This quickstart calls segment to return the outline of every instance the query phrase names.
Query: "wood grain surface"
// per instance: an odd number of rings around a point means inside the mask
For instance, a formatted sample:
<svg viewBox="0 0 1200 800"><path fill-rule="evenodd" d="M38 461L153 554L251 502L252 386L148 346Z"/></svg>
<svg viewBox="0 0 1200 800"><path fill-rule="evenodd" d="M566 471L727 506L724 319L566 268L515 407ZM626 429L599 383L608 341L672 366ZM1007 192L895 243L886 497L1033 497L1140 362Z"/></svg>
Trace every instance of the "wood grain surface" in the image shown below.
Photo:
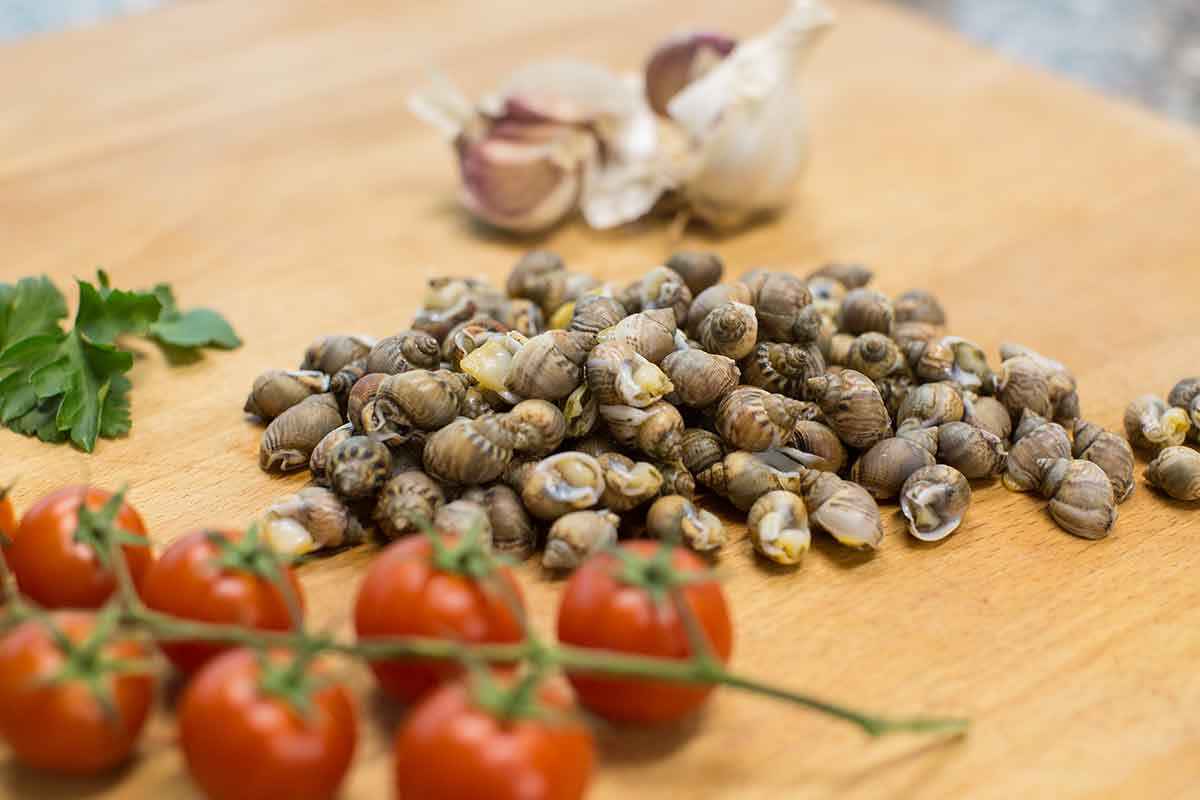
<svg viewBox="0 0 1200 800"><path fill-rule="evenodd" d="M120 286L171 280L185 304L219 307L245 336L245 347L173 370L148 346L133 370L134 431L126 440L101 442L92 457L0 432L0 480L18 477L17 506L67 481L128 484L160 547L200 524L240 524L305 478L268 478L255 464L260 430L239 412L252 376L268 366L293 366L314 335L345 330L386 335L408 323L426 276L449 273L501 275L528 245L472 226L454 204L455 177L447 147L405 111L405 95L435 65L475 92L528 58L568 54L634 69L655 40L681 26L707 25L748 35L780 14L784 0L568 3L209 0L0 49L0 277L46 273L62 283L104 264ZM876 741L818 715L726 691L687 725L655 731L605 730L593 798L1013 797L1194 797L1200 773L1200 513L1138 488L1107 541L1080 541L1055 528L1038 499L981 486L964 528L938 547L908 539L892 506L884 548L867 558L821 540L796 572L764 569L740 540L719 558L738 625L735 666L747 672L877 710L969 715L974 727L964 740L905 737ZM760 264L805 270L827 259L860 259L877 269L882 290L928 287L943 296L954 330L994 350L1003 339L1021 341L1070 364L1079 378L1085 416L1114 428L1128 399L1200 371L1200 140L1190 132L1002 60L885 6L843 1L839 25L812 60L805 87L812 111L816 160L792 211L770 224L720 239L689 231L686 245L717 248L736 273ZM168 713L162 712L131 767L102 781L63 781L33 775L0 753L0 794L16 798L191 798ZM660 223L596 234L573 222L547 238L574 267L625 280L658 263L674 246ZM355 672L364 700L361 748L345 797L389 796L388 737L398 718ZM364 547L303 569L315 624L341 626L371 550ZM549 629L559 585L531 563L522 568L538 624Z"/></svg>

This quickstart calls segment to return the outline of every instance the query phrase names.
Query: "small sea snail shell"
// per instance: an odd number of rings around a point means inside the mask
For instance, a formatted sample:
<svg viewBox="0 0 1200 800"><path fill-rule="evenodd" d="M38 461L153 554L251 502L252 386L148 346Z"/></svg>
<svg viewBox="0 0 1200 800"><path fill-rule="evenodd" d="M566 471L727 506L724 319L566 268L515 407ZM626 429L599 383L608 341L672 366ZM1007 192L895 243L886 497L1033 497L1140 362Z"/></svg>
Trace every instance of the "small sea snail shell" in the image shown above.
<svg viewBox="0 0 1200 800"><path fill-rule="evenodd" d="M547 401L535 399L522 401L512 408L510 412L500 417L501 424L512 433L511 445L513 449L526 455L540 457L554 452L566 436L566 421L562 411Z"/></svg>
<svg viewBox="0 0 1200 800"><path fill-rule="evenodd" d="M1135 487L1134 474L1134 455L1131 447L1125 439L1107 431L1097 424L1077 419L1074 429L1074 436L1072 454L1075 458L1087 460L1096 464L1106 473L1113 487L1114 496L1118 504L1124 502L1132 493Z"/></svg>
<svg viewBox="0 0 1200 800"><path fill-rule="evenodd" d="M575 303L571 319L567 329L571 331L587 333L594 335L617 324L628 316L626 310L616 299L597 294L583 295Z"/></svg>
<svg viewBox="0 0 1200 800"><path fill-rule="evenodd" d="M807 277L810 280L814 278L828 278L838 281L848 290L859 288L864 286L870 282L873 276L873 272L860 264L850 263L829 263L811 272Z"/></svg>
<svg viewBox="0 0 1200 800"><path fill-rule="evenodd" d="M352 387L363 377L367 374L366 365L368 359L364 357L351 362L343 367L329 379L329 390L344 404Z"/></svg>
<svg viewBox="0 0 1200 800"><path fill-rule="evenodd" d="M1145 474L1148 483L1177 500L1188 502L1200 501L1200 452L1181 446L1172 446L1163 449L1148 465Z"/></svg>
<svg viewBox="0 0 1200 800"><path fill-rule="evenodd" d="M770 491L780 489L798 492L805 472L798 470L786 470L773 465L770 451L755 453L743 451L735 451L728 454L720 461L714 463L696 475L697 480L714 492L724 497L740 510L747 511L758 498Z"/></svg>
<svg viewBox="0 0 1200 800"><path fill-rule="evenodd" d="M528 511L534 516L544 520L553 520L570 512L591 508L599 502L606 488L604 471L597 459L576 451L564 451L543 459L535 465L526 478L521 490L521 497Z"/></svg>
<svg viewBox="0 0 1200 800"><path fill-rule="evenodd" d="M662 477L662 485L659 491L660 497L672 494L680 495L690 499L694 497L696 489L696 481L694 475L685 467L677 462L671 463L658 462L655 465Z"/></svg>
<svg viewBox="0 0 1200 800"><path fill-rule="evenodd" d="M927 450L915 442L900 438L888 438L876 443L857 460L851 471L851 480L863 487L877 500L886 500L896 497L904 483L911 474L921 468L935 464L934 456Z"/></svg>
<svg viewBox="0 0 1200 800"><path fill-rule="evenodd" d="M822 352L828 365L845 367L849 364L850 353L857 338L853 334L837 333L831 337L827 350Z"/></svg>
<svg viewBox="0 0 1200 800"><path fill-rule="evenodd" d="M1054 401L1051 395L1051 388L1043 366L1036 360L1028 356L1017 356L1006 360L1002 363L997 378L996 397L1008 410L1013 419L1018 419L1024 409L1029 409L1040 416L1049 419L1054 416Z"/></svg>
<svg viewBox="0 0 1200 800"><path fill-rule="evenodd" d="M798 399L807 399L807 379L822 375L827 367L818 346L781 342L760 342L742 362L742 382L747 385L756 386L771 392Z"/></svg>
<svg viewBox="0 0 1200 800"><path fill-rule="evenodd" d="M1167 398L1167 403L1172 406L1184 409L1189 415L1192 427L1191 433L1194 440L1200 439L1200 377L1189 377L1181 380L1172 388Z"/></svg>
<svg viewBox="0 0 1200 800"><path fill-rule="evenodd" d="M811 469L839 473L847 463L848 454L845 446L837 435L830 427L819 421L802 419L796 423L789 445L799 450L817 457L817 459L809 465Z"/></svg>
<svg viewBox="0 0 1200 800"><path fill-rule="evenodd" d="M388 376L382 373L371 373L361 377L352 387L348 395L346 404L348 421L352 423L355 433L365 433L371 425L375 403L379 388L383 381Z"/></svg>
<svg viewBox="0 0 1200 800"><path fill-rule="evenodd" d="M465 375L445 370L432 371L419 369L388 376L381 382L376 396L373 414L374 430L393 432L402 438L407 436L413 428L425 431L440 429L456 418L467 387Z"/></svg>
<svg viewBox="0 0 1200 800"><path fill-rule="evenodd" d="M972 494L968 480L961 472L950 466L940 464L916 470L905 482L900 493L900 509L908 521L910 534L921 541L934 542L943 540L958 528L969 506Z"/></svg>
<svg viewBox="0 0 1200 800"><path fill-rule="evenodd" d="M664 540L684 543L695 550L704 552L718 549L729 540L726 529L717 516L706 510L699 509L686 497L676 494L658 498L647 512L646 521L647 532L653 537Z"/></svg>
<svg viewBox="0 0 1200 800"><path fill-rule="evenodd" d="M937 427L938 439L936 455L938 463L952 467L971 480L997 477L1004 472L1007 458L1004 444L999 438L984 430L964 422L949 422Z"/></svg>
<svg viewBox="0 0 1200 800"><path fill-rule="evenodd" d="M680 452L680 442L684 427L682 416L674 406L664 401L659 401L643 409L621 405L613 406L599 405L599 412L614 440L622 447L637 449L654 459L668 462L678 460Z"/></svg>
<svg viewBox="0 0 1200 800"><path fill-rule="evenodd" d="M500 338L509 332L509 328L496 320L485 317L475 317L455 327L447 336L441 346L441 360L457 370L461 370L461 362L464 357L493 339ZM395 372L405 371L401 369Z"/></svg>
<svg viewBox="0 0 1200 800"><path fill-rule="evenodd" d="M669 267L659 266L648 272L638 284L638 311L669 308L673 310L676 323L686 319L693 297L692 293L682 277Z"/></svg>
<svg viewBox="0 0 1200 800"><path fill-rule="evenodd" d="M673 388L674 396L680 403L697 408L707 407L715 403L730 392L738 385L740 374L737 364L730 358L692 347L670 353L661 362L662 369ZM589 367L589 380L591 375Z"/></svg>
<svg viewBox="0 0 1200 800"><path fill-rule="evenodd" d="M265 471L292 471L307 466L313 450L328 433L342 424L342 418L336 399L329 393L310 396L288 409L270 423L261 437L259 459L260 467Z"/></svg>
<svg viewBox="0 0 1200 800"><path fill-rule="evenodd" d="M812 378L807 382L809 397L819 405L828 424L847 446L864 449L891 435L891 419L878 388L870 379L860 373L848 369Z"/></svg>
<svg viewBox="0 0 1200 800"><path fill-rule="evenodd" d="M331 488L342 498L353 500L369 497L377 493L391 473L391 455L386 445L376 439L365 436L351 436L336 446L329 456L327 463L328 480Z"/></svg>
<svg viewBox="0 0 1200 800"><path fill-rule="evenodd" d="M670 309L653 309L626 316L615 324L600 331L597 335L599 342L620 341L628 343L642 356L654 364L659 364L665 356L674 351L677 347L676 338L678 331L674 317L674 312Z"/></svg>
<svg viewBox="0 0 1200 800"><path fill-rule="evenodd" d="M1124 414L1124 427L1129 440L1133 447L1151 452L1155 452L1166 447L1180 445L1185 441L1191 425L1188 412L1181 408L1168 406L1162 399L1152 395L1143 395L1130 403Z"/></svg>
<svg viewBox="0 0 1200 800"><path fill-rule="evenodd" d="M676 272L684 281L693 296L718 283L723 275L724 265L719 255L710 251L680 251L673 254L666 262L666 266Z"/></svg>
<svg viewBox="0 0 1200 800"><path fill-rule="evenodd" d="M791 437L803 407L800 402L756 387L741 386L728 393L716 408L714 426L719 435L733 449L756 451L782 446Z"/></svg>
<svg viewBox="0 0 1200 800"><path fill-rule="evenodd" d="M622 341L607 341L596 344L586 361L586 378L592 393L599 405L624 405L643 408L652 404L671 392L674 388L672 383L660 368L639 354L629 343Z"/></svg>
<svg viewBox="0 0 1200 800"><path fill-rule="evenodd" d="M699 339L700 325L713 310L730 302L735 302L752 306L753 297L749 287L743 282L713 285L696 296L689 310L686 320L686 330L694 338ZM676 320L680 327L684 327L682 321Z"/></svg>
<svg viewBox="0 0 1200 800"><path fill-rule="evenodd" d="M980 346L968 340L954 336L948 336L941 339L940 344L950 348L954 355L950 379L962 389L990 394L995 390L997 378L987 361L986 354ZM1060 383L1070 380L1070 388L1074 390L1074 380L1065 371L1056 379Z"/></svg>
<svg viewBox="0 0 1200 800"><path fill-rule="evenodd" d="M816 309L810 309L812 296L805 282L796 276L786 272L770 271L761 271L742 277L741 281L750 288L761 334L764 339L807 344L815 342L819 321L819 314Z"/></svg>
<svg viewBox="0 0 1200 800"><path fill-rule="evenodd" d="M350 334L338 334L319 337L307 348L300 370L316 370L331 376L351 362L366 356L375 343L375 339L364 335Z"/></svg>
<svg viewBox="0 0 1200 800"><path fill-rule="evenodd" d="M271 420L311 395L330 391L330 379L328 375L314 370L289 371L276 369L267 371L256 377L244 407L245 412L259 417L264 420Z"/></svg>
<svg viewBox="0 0 1200 800"><path fill-rule="evenodd" d="M608 510L570 512L556 519L550 529L542 559L542 565L548 569L563 570L572 570L582 564L589 556L616 545L620 518Z"/></svg>
<svg viewBox="0 0 1200 800"><path fill-rule="evenodd" d="M412 369L436 369L441 361L441 348L437 339L429 333L410 329L382 339L373 346L367 355L366 371L395 374Z"/></svg>
<svg viewBox="0 0 1200 800"><path fill-rule="evenodd" d="M663 484L663 476L654 465L644 462L636 462L626 456L616 453L607 453L596 457L604 472L605 487L600 501L603 506L615 512L622 513L628 511L657 496Z"/></svg>
<svg viewBox="0 0 1200 800"><path fill-rule="evenodd" d="M470 489L462 495L462 499L479 503L487 510L492 532L492 547L495 552L520 560L528 558L532 553L536 543L537 532L517 493L506 485L496 484L486 488L476 487Z"/></svg>
<svg viewBox="0 0 1200 800"><path fill-rule="evenodd" d="M841 302L847 291L846 287L840 282L824 276L818 276L807 279L806 283L812 297L812 304L822 316L829 318L836 318Z"/></svg>
<svg viewBox="0 0 1200 800"><path fill-rule="evenodd" d="M957 386L948 382L922 384L912 388L906 395L897 414L897 425L912 424L928 427L934 427L948 422L961 421L965 412L963 397Z"/></svg>
<svg viewBox="0 0 1200 800"><path fill-rule="evenodd" d="M493 530L488 512L482 504L471 500L459 499L441 506L436 510L433 521L433 526L440 534L450 534L463 538L473 537L485 547L491 547L493 540Z"/></svg>
<svg viewBox="0 0 1200 800"><path fill-rule="evenodd" d="M853 482L843 480L832 473L811 470L803 474L801 481L801 491L812 525L834 537L841 544L856 549L877 549L883 540L882 520L877 503L864 488Z"/></svg>
<svg viewBox="0 0 1200 800"><path fill-rule="evenodd" d="M798 564L811 545L811 535L806 507L801 497L790 491L777 490L768 493L759 498L750 509L747 520L750 538L755 550L773 562L786 565Z"/></svg>
<svg viewBox="0 0 1200 800"><path fill-rule="evenodd" d="M681 437L681 458L686 469L693 473L700 473L713 464L724 458L726 450L719 436L714 432L701 428L686 428Z"/></svg>
<svg viewBox="0 0 1200 800"><path fill-rule="evenodd" d="M508 390L508 380L515 356L528 341L525 336L514 331L500 336L489 336L486 341L464 354L459 363L459 369L475 381L480 388L494 393L508 402L515 403L521 399Z"/></svg>
<svg viewBox="0 0 1200 800"><path fill-rule="evenodd" d="M501 476L512 459L515 436L506 425L502 414L488 414L476 419L457 419L429 436L423 450L423 467L430 475L450 483L472 485L491 483Z"/></svg>
<svg viewBox="0 0 1200 800"><path fill-rule="evenodd" d="M900 323L914 321L924 322L940 326L946 324L946 316L943 308L937 298L930 292L918 289L911 289L897 296L893 302L895 322Z"/></svg>
<svg viewBox="0 0 1200 800"><path fill-rule="evenodd" d="M365 537L364 529L351 511L329 489L310 485L280 499L268 508L262 518L261 530L266 541L275 552L288 556L293 556L360 543Z"/></svg>
<svg viewBox="0 0 1200 800"><path fill-rule="evenodd" d="M347 422L331 431L322 438L310 455L309 465L312 481L320 486L328 486L328 470L329 458L335 448L344 441L354 435L353 425Z"/></svg>
<svg viewBox="0 0 1200 800"><path fill-rule="evenodd" d="M548 275L566 270L564 261L558 254L547 250L532 250L523 255L511 269L506 282L506 293L513 298L526 298L540 303L539 293L543 288Z"/></svg>
<svg viewBox="0 0 1200 800"><path fill-rule="evenodd" d="M736 302L729 302L716 308L708 314L700 324L698 331L698 339L705 350L739 360L750 354L757 343L758 324L754 308L748 305Z"/></svg>
<svg viewBox="0 0 1200 800"><path fill-rule="evenodd" d="M1045 459L1066 459L1071 457L1071 443L1063 426L1049 421L1032 411L1025 410L1014 436L1014 442L1007 456L1004 475L1002 481L1005 487L1013 491L1029 491L1036 488L1039 480L1038 461Z"/></svg>
<svg viewBox="0 0 1200 800"><path fill-rule="evenodd" d="M847 293L839 310L838 323L841 332L857 335L873 331L886 334L890 332L894 318L894 312L891 301L882 293L874 289L856 288Z"/></svg>
<svg viewBox="0 0 1200 800"><path fill-rule="evenodd" d="M527 299L521 298L510 298L504 306L498 319L512 330L519 332L527 337L531 337L543 332L546 328L544 316L539 306Z"/></svg>
<svg viewBox="0 0 1200 800"><path fill-rule="evenodd" d="M583 378L583 366L596 339L590 334L560 330L550 330L528 340L513 357L506 383L509 390L522 397L543 399L553 401L564 399L579 386Z"/></svg>
<svg viewBox="0 0 1200 800"><path fill-rule="evenodd" d="M393 539L417 530L419 521L431 524L439 507L445 503L445 492L438 482L421 470L409 470L395 475L386 482L380 493L373 515L378 528L386 536Z"/></svg>
<svg viewBox="0 0 1200 800"><path fill-rule="evenodd" d="M908 366L904 355L894 341L885 334L877 332L867 332L855 338L846 360L846 366L863 374L873 380L878 380L894 374L908 372Z"/></svg>
<svg viewBox="0 0 1200 800"><path fill-rule="evenodd" d="M473 419L497 410L493 404L495 395L481 390L476 386L468 388L459 402L458 415Z"/></svg>
<svg viewBox="0 0 1200 800"><path fill-rule="evenodd" d="M925 382L951 381L955 373L955 354L953 349L941 339L926 340L912 340L904 347L900 349L916 377Z"/></svg>
<svg viewBox="0 0 1200 800"><path fill-rule="evenodd" d="M914 386L913 380L906 374L899 373L875 381L878 390L890 417L896 419L904 402Z"/></svg>
<svg viewBox="0 0 1200 800"><path fill-rule="evenodd" d="M889 334L901 349L906 352L917 343L929 343L942 338L941 327L929 323L916 321L908 321L906 322L895 322Z"/></svg>
<svg viewBox="0 0 1200 800"><path fill-rule="evenodd" d="M1108 535L1116 521L1118 514L1111 484L1107 476L1100 467L1089 461L1065 458L1047 459L1037 461L1040 493L1049 501L1049 512L1060 527L1072 534L1087 539L1100 539Z"/></svg>
<svg viewBox="0 0 1200 800"><path fill-rule="evenodd" d="M1007 442L1012 435L1013 431L1012 419L1007 410L1001 402L990 396L981 397L971 392L963 392L964 410L963 421L990 433L998 438L1003 442Z"/></svg>
<svg viewBox="0 0 1200 800"><path fill-rule="evenodd" d="M586 380L563 402L563 414L566 424L566 437L571 438L579 438L587 436L594 430L599 419L598 410L598 404Z"/></svg>

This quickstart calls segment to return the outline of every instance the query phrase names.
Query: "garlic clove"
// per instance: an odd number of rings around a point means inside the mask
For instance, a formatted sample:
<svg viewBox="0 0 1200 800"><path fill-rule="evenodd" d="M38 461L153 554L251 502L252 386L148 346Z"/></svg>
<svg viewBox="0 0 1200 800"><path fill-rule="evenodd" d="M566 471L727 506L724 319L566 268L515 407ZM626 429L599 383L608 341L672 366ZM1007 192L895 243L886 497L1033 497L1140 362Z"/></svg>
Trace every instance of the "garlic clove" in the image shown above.
<svg viewBox="0 0 1200 800"><path fill-rule="evenodd" d="M685 32L671 36L656 47L645 67L645 85L646 97L652 109L660 115L667 116L668 103L683 89L706 74L732 52L737 44L736 40L721 33L709 32Z"/></svg>

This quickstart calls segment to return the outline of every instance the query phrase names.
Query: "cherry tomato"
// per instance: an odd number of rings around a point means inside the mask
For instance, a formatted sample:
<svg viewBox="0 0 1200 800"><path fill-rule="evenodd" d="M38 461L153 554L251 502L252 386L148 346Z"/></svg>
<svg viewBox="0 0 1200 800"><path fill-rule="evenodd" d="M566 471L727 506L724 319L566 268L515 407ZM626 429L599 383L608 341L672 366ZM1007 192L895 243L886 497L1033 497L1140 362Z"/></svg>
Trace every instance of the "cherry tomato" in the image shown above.
<svg viewBox="0 0 1200 800"><path fill-rule="evenodd" d="M284 693L277 694L265 688L273 683L265 675L263 659L253 651L243 648L229 651L210 661L188 684L180 704L179 719L181 746L190 774L210 800L319 800L335 797L351 763L357 740L356 713L352 695L344 686L325 682L319 669L308 668L307 683L296 690L308 698L302 713ZM267 657L267 669L276 672L288 666L290 656L276 652ZM286 680L277 682L289 689L294 685Z"/></svg>
<svg viewBox="0 0 1200 800"><path fill-rule="evenodd" d="M591 558L575 571L564 588L557 623L558 639L565 644L665 658L688 659L692 654L686 629L670 597L656 599L646 587L619 578L621 566L614 554L602 553ZM673 721L701 706L713 687L629 679L615 679L568 673L568 677L578 695L581 704L598 715L611 720L655 723ZM732 649L732 627L722 590L716 581L703 580L688 584L680 591L707 638L715 656L727 663ZM676 547L669 562L674 571L684 575L703 571L707 566L688 550ZM653 557L660 544L647 541L634 541L621 546L643 564Z"/></svg>
<svg viewBox="0 0 1200 800"><path fill-rule="evenodd" d="M155 681L150 675L99 671L101 684L109 691L114 713L110 718L85 681L77 678L58 683L49 683L70 661L42 622L30 621L17 626L0 641L0 733L20 762L35 768L73 774L97 773L124 762L134 747L148 715L154 693ZM84 612L59 612L51 618L70 642L80 646L94 629L94 615ZM122 640L103 644L98 651L102 659L145 659L150 654L137 642ZM75 666L96 675L96 666Z"/></svg>
<svg viewBox="0 0 1200 800"><path fill-rule="evenodd" d="M74 486L61 489L44 497L25 512L9 546L5 546L5 555L23 593L45 608L98 608L111 596L116 587L115 577L106 565L108 555L98 556L97 547L107 551L109 532L79 526L79 510L81 505L92 511L100 511L112 497L112 493L93 487ZM139 588L153 559L148 544L144 546L121 545L134 585ZM117 528L141 538L146 538L146 529L140 516L132 506L123 502L112 521Z"/></svg>
<svg viewBox="0 0 1200 800"><path fill-rule="evenodd" d="M426 536L414 536L391 545L376 558L359 589L354 612L355 631L358 638L412 636L448 638L478 643L519 642L523 635L519 621L509 603L523 607L522 591L509 570L501 567L492 578L502 582L499 587L489 587L486 582L463 574L441 570L435 565L433 547ZM390 695L402 701L411 702L443 680L460 672L456 666L448 662L404 660L388 662L373 662L371 666L382 688ZM445 536L448 545L458 540Z"/></svg>
<svg viewBox="0 0 1200 800"><path fill-rule="evenodd" d="M6 540L10 540L15 533L17 528L15 515L11 501L8 495L8 489L0 490L0 544Z"/></svg>
<svg viewBox="0 0 1200 800"><path fill-rule="evenodd" d="M565 715L573 709L568 689L560 682L544 684L538 696L542 706L556 715L550 718L521 718L501 721L476 703L471 688L459 680L443 685L419 703L398 731L394 745L395 783L399 800L577 800L585 795L595 761L593 737L581 722Z"/></svg>
<svg viewBox="0 0 1200 800"><path fill-rule="evenodd" d="M291 621L286 598L278 585L267 577L261 564L268 557L263 545L246 541L241 532L201 530L188 534L172 543L148 571L141 594L147 607L186 619L208 622L233 624L266 630L288 630ZM176 667L186 674L191 674L211 658L230 648L226 645L182 641L163 643L160 648ZM299 581L290 569L282 566L298 603L303 609L303 596Z"/></svg>

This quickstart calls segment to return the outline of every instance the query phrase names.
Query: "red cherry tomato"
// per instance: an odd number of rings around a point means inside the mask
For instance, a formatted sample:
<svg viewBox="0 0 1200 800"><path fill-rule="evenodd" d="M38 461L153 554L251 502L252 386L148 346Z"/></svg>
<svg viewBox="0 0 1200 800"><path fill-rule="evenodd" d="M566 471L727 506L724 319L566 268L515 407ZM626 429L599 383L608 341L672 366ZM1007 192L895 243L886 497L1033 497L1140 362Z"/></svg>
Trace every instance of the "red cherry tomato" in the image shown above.
<svg viewBox="0 0 1200 800"><path fill-rule="evenodd" d="M144 725L153 698L155 682L151 675L100 671L100 681L110 694L114 714L109 717L87 683L77 678L58 683L48 682L60 674L69 659L42 623L29 620L11 631L0 642L0 734L20 762L38 769L75 774L96 773L116 766L128 758ZM94 628L94 615L83 612L61 612L52 616L53 622L74 645L82 645ZM135 642L123 640L105 644L98 650L102 659L132 660L149 658L145 647Z"/></svg>
<svg viewBox="0 0 1200 800"><path fill-rule="evenodd" d="M562 597L557 624L558 639L564 644L665 658L686 659L693 655L687 632L674 604L669 598L656 600L645 587L628 583L618 577L621 565L613 554L601 553L587 560L568 580ZM679 719L703 704L713 687L629 679L602 678L582 673L567 674L583 706L606 719L621 721L657 723ZM732 649L732 627L722 590L716 581L702 580L686 585L682 590L684 599L707 637L713 652L722 662L728 662ZM684 548L676 548L670 559L671 568L685 575L706 570L706 564ZM621 545L626 552L648 561L661 545L653 542L637 541Z"/></svg>
<svg viewBox="0 0 1200 800"><path fill-rule="evenodd" d="M0 544L7 540L11 540L16 531L17 527L15 515L11 501L8 495L8 489L0 490Z"/></svg>
<svg viewBox="0 0 1200 800"><path fill-rule="evenodd" d="M542 706L557 714L549 719L525 718L502 721L476 704L470 688L459 680L440 687L419 703L399 730L394 743L396 788L399 800L577 800L584 797L594 765L594 743L590 731L580 722L564 715L571 711L570 693L562 683L546 683L538 695Z"/></svg>
<svg viewBox="0 0 1200 800"><path fill-rule="evenodd" d="M280 587L256 570L255 563L264 553L259 544L243 555L229 556L247 547L241 532L201 530L174 541L148 571L141 594L147 607L189 620L233 624L265 630L287 630L291 623L287 601ZM161 649L176 667L186 674L191 674L211 658L230 648L226 645L182 641L162 643ZM290 569L282 566L298 603L303 609L303 596L299 581Z"/></svg>
<svg viewBox="0 0 1200 800"><path fill-rule="evenodd" d="M44 497L27 510L5 550L5 555L23 593L45 608L98 608L112 595L116 586L115 576L105 564L107 557L98 556L92 539L101 542L100 546L107 549L105 533L94 537L79 528L79 507L85 504L90 511L99 511L112 497L112 493L92 487L74 486L61 489ZM121 545L134 585L139 588L153 559L147 542L146 546ZM138 537L146 538L146 530L142 519L132 506L123 502L112 521L116 527Z"/></svg>
<svg viewBox="0 0 1200 800"><path fill-rule="evenodd" d="M210 800L322 800L336 796L351 763L357 740L356 713L352 695L344 686L324 682L321 670L309 666L307 680L314 682L300 691L307 695L307 709L303 714L288 698L264 688L272 682L265 678L263 663L258 654L245 648L229 651L210 661L187 685L179 710L180 742L190 774ZM268 657L268 670L281 670L289 663L289 655L275 652Z"/></svg>
<svg viewBox="0 0 1200 800"><path fill-rule="evenodd" d="M501 590L473 577L441 570L435 565L433 548L426 536L414 536L391 545L374 561L359 590L354 611L355 632L358 638L412 636L447 638L477 643L520 642L523 632L510 602L524 607L519 586L508 569L500 568L493 577L505 589ZM460 669L448 662L404 660L372 663L372 668L382 688L393 697L409 703L443 680L458 673ZM444 537L448 545L457 542L453 537Z"/></svg>

